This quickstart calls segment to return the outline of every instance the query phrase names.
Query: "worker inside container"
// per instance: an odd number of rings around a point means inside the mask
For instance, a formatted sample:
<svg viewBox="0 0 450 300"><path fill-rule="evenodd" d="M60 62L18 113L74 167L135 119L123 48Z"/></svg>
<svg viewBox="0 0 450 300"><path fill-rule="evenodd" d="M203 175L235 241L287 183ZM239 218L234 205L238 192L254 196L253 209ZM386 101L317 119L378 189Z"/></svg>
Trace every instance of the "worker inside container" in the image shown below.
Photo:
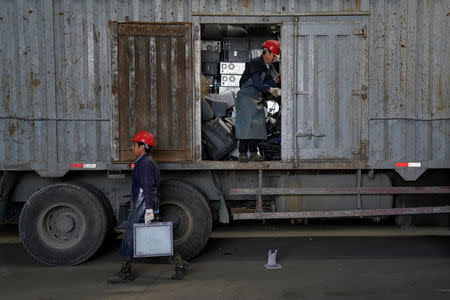
<svg viewBox="0 0 450 300"><path fill-rule="evenodd" d="M240 80L240 90L237 94L236 103L236 115L235 130L236 136L239 140L239 156L238 161L242 162L253 161L265 161L265 156L262 152L258 153L258 143L262 140L267 140L266 119L263 102L263 98L267 98L267 93L275 97L279 97L281 91L279 87L280 79L278 75L272 77L270 72L272 64L275 60L279 58L280 50L280 43L275 40L267 40L262 44L263 50L261 56L253 59L246 63L244 72ZM251 152L249 157L247 152Z"/></svg>
<svg viewBox="0 0 450 300"><path fill-rule="evenodd" d="M264 49L263 44L268 40L276 40L280 38L281 25L255 24L238 25L210 24L202 24L201 54L202 86L202 124L203 160L239 160L239 143L236 138L236 110L235 101L240 88L239 84L245 69L246 63L255 58L262 58ZM253 140L247 157L258 158L251 160L261 161L263 157L267 160L279 160L281 156L281 127L280 98L267 93L263 93L261 101L262 122L260 130L267 132L267 138ZM266 80L279 80L279 61L267 58L271 61ZM205 78L209 85L209 94L204 94ZM266 51L265 55L277 57L270 51ZM275 87L280 87L280 83ZM253 156L250 152L254 152Z"/></svg>

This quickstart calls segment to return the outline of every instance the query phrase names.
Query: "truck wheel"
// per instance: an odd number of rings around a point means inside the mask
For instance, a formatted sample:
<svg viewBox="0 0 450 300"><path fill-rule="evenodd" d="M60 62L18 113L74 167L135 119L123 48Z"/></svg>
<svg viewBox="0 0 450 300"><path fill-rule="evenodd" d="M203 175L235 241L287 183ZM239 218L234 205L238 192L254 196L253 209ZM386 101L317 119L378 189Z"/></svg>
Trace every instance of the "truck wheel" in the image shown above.
<svg viewBox="0 0 450 300"><path fill-rule="evenodd" d="M160 208L160 214L163 221L171 221L173 225L173 235L175 252L180 255L184 259L188 260L199 254L206 244L211 233L212 222L212 218L209 206L206 200L200 192L190 185L182 182L170 180L163 183L160 188L161 199Z"/></svg>
<svg viewBox="0 0 450 300"><path fill-rule="evenodd" d="M94 255L104 241L107 234L108 218L104 206L95 193L76 185L70 184L56 184L44 188L33 194L23 207L19 221L19 230L22 241L26 249L36 260L49 265L74 265L82 263Z"/></svg>
<svg viewBox="0 0 450 300"><path fill-rule="evenodd" d="M106 229L107 231L105 241L105 243L110 241L116 238L116 233L114 232L114 228L117 224L117 222L114 216L114 212L110 202L109 201L102 191L100 191L97 187L83 183L74 183L74 184L83 188L94 194L97 199L100 200L103 205L107 218L107 225Z"/></svg>

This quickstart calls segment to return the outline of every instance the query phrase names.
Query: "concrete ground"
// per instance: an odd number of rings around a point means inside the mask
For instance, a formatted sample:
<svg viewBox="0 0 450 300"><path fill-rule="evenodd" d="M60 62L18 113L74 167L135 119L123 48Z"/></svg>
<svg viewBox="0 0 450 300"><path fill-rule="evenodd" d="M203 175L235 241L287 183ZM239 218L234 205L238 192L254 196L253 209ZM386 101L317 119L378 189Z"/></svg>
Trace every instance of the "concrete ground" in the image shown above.
<svg viewBox="0 0 450 300"><path fill-rule="evenodd" d="M244 223L237 226L216 228L204 251L192 261L193 270L181 281L169 280L173 267L160 260L142 261L134 265L138 278L132 283L120 285L107 285L106 278L120 267L118 252L120 240L115 241L99 255L84 264L73 267L49 267L36 262L21 245L16 225L0 226L0 299L216 299L441 299L450 299L450 230L446 228L415 228L403 229L391 226L365 225L352 226L348 225L293 225L270 223ZM267 261L268 249L278 249L277 262L283 266L278 270L266 270L264 265Z"/></svg>

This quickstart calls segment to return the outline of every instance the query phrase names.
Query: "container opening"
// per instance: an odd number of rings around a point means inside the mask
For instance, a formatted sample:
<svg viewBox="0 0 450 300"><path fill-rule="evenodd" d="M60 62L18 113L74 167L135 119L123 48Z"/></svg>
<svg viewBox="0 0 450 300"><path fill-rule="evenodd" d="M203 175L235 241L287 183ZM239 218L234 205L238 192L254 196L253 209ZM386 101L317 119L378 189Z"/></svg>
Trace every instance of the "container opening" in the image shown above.
<svg viewBox="0 0 450 300"><path fill-rule="evenodd" d="M201 83L202 103L201 107L202 125L202 160L217 161L237 161L239 157L239 137L253 140L252 145L256 145L257 152L259 159L270 160L281 160L281 98L267 93L261 93L258 89L261 85L252 81L248 74L258 73L261 83L271 85L275 84L277 75L281 74L280 61L274 60L269 66L267 70L259 69L256 60L262 56L264 42L268 40L281 40L281 24L201 24ZM253 61L252 68L247 66L248 70L245 76L246 64Z"/></svg>

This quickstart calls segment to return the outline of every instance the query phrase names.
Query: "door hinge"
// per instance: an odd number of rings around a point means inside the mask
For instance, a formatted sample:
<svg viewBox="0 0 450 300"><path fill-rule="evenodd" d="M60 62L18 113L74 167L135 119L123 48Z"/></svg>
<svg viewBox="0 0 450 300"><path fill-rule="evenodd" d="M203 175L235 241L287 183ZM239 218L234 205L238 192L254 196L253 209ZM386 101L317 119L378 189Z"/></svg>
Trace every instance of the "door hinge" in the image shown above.
<svg viewBox="0 0 450 300"><path fill-rule="evenodd" d="M194 31L193 36L194 40L198 40L199 38L199 26L197 25L195 25L193 31Z"/></svg>
<svg viewBox="0 0 450 300"><path fill-rule="evenodd" d="M354 30L354 35L360 35L364 37L366 40L367 38L367 25L365 25L361 28L357 29Z"/></svg>
<svg viewBox="0 0 450 300"><path fill-rule="evenodd" d="M365 100L367 99L368 89L367 85L362 85L361 89L356 90L352 90L352 95L355 96L362 96L362 99Z"/></svg>

